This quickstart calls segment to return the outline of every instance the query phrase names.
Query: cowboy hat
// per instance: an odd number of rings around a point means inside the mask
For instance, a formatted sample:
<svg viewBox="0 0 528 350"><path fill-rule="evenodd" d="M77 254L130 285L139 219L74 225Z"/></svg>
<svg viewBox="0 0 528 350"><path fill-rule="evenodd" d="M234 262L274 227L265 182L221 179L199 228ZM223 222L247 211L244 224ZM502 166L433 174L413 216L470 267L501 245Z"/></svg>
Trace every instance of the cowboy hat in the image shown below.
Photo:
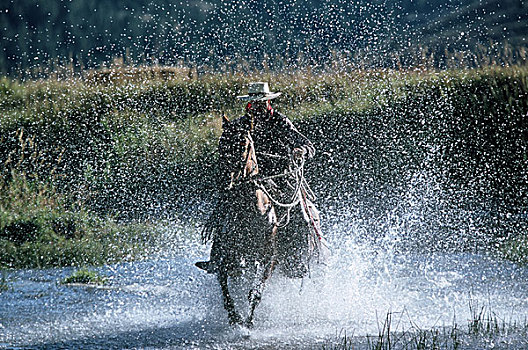
<svg viewBox="0 0 528 350"><path fill-rule="evenodd" d="M273 99L281 95L281 92L270 92L268 82L253 82L248 84L248 95L237 96L238 99L245 101L263 101Z"/></svg>

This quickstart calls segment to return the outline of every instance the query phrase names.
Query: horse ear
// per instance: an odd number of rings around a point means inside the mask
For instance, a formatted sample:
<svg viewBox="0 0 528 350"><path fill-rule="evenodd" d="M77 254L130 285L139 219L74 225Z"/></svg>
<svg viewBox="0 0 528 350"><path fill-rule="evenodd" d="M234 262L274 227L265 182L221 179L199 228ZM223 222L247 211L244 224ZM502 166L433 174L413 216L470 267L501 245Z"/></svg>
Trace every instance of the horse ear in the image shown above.
<svg viewBox="0 0 528 350"><path fill-rule="evenodd" d="M226 128L225 127L229 122L230 124L230 122L226 115L223 115L222 120L222 128Z"/></svg>

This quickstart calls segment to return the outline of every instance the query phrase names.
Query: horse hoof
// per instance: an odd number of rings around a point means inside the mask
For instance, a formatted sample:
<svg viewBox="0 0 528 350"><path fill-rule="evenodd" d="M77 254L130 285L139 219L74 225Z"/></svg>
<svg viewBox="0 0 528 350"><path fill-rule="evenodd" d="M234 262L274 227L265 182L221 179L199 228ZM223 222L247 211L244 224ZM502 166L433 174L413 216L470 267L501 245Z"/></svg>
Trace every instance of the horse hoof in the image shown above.
<svg viewBox="0 0 528 350"><path fill-rule="evenodd" d="M244 325L238 325L237 332L238 330L239 335L243 336L242 337L247 339L251 337L251 330L247 327Z"/></svg>
<svg viewBox="0 0 528 350"><path fill-rule="evenodd" d="M247 320L244 324L244 326L248 329L252 329L254 328L254 324L253 320Z"/></svg>
<svg viewBox="0 0 528 350"><path fill-rule="evenodd" d="M229 315L229 321L230 325L244 325L243 319L238 313L234 313Z"/></svg>

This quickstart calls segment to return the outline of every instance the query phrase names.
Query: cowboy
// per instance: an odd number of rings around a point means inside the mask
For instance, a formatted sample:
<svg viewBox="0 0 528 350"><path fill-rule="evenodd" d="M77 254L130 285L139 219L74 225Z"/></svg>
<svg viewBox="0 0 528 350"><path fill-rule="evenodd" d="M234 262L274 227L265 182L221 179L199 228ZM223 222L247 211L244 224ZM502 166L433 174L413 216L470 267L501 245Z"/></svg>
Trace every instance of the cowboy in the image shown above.
<svg viewBox="0 0 528 350"><path fill-rule="evenodd" d="M236 97L247 103L244 115L232 122L241 125L247 125L251 133L259 166L259 175L265 182L271 194L280 202L290 197L297 188L293 178L288 175L292 170L292 161L297 163L304 162L305 157L313 157L315 149L312 143L302 134L298 130L286 116L274 110L270 101L280 96L282 92L271 92L268 83L264 82L249 83L248 94ZM306 247L296 241L304 239L298 236L299 225L311 225L316 230L315 234L320 235L320 231L317 210L309 199L309 195L305 192L298 205L296 210L287 213L289 222L285 222L282 230L281 237L288 237L278 243L278 250L285 250L283 256L287 255L282 264L287 266L290 275L294 277L300 277L306 273L307 267L301 256ZM197 262L196 266L209 272L214 272L216 267L215 258L217 248L214 241L211 253L211 262ZM219 184L221 191L225 190L225 184ZM209 229L206 224L205 230Z"/></svg>
<svg viewBox="0 0 528 350"><path fill-rule="evenodd" d="M280 96L282 92L270 92L268 83L263 82L249 83L249 91L248 95L239 96L236 98L247 102L246 109L246 114L240 118L238 122L243 123L250 123L252 130L252 135L259 161L259 170L264 177L278 174L287 169L290 161L290 156L296 158L300 158L307 154L309 158L313 157L315 150L312 144L305 136L300 133L289 119L284 115L274 110L271 105L271 100Z"/></svg>

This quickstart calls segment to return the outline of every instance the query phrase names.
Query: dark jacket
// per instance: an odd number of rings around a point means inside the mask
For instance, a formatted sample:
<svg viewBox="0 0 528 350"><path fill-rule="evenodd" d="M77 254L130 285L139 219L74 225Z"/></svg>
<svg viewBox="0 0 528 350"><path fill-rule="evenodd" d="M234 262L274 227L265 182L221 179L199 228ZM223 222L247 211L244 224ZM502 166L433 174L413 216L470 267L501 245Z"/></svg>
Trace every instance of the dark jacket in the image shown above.
<svg viewBox="0 0 528 350"><path fill-rule="evenodd" d="M258 117L252 122L250 114L245 114L234 122L249 126L252 130L251 132L255 147L259 168L259 173L262 177L273 175L280 174L288 170L292 153L295 148L300 148L304 150L307 157L312 157L315 152L313 145L304 135L300 133L290 120L284 114L271 110L264 115Z"/></svg>

